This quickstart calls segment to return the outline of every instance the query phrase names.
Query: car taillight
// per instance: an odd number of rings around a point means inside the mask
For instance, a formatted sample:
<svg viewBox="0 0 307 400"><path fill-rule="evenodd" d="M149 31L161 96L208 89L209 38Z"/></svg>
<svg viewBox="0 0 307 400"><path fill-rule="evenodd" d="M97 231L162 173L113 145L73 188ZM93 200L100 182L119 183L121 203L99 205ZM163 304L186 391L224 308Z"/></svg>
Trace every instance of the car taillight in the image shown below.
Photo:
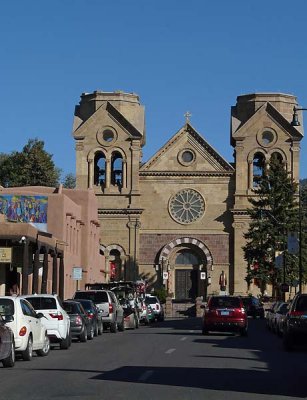
<svg viewBox="0 0 307 400"><path fill-rule="evenodd" d="M113 313L113 304L111 303L109 303L109 313Z"/></svg>
<svg viewBox="0 0 307 400"><path fill-rule="evenodd" d="M92 319L94 316L95 315L91 312L88 312L87 314L88 318Z"/></svg>
<svg viewBox="0 0 307 400"><path fill-rule="evenodd" d="M291 311L290 313L289 311L289 316L292 317L298 317L304 315L304 311Z"/></svg>
<svg viewBox="0 0 307 400"><path fill-rule="evenodd" d="M63 316L61 312L56 312L58 313L49 313L50 316L55 319L62 320L63 320Z"/></svg>
<svg viewBox="0 0 307 400"><path fill-rule="evenodd" d="M82 325L82 318L79 316L77 316L75 321L77 325Z"/></svg>
<svg viewBox="0 0 307 400"><path fill-rule="evenodd" d="M246 313L245 307L244 309L243 306L240 310L241 313L244 314Z"/></svg>
<svg viewBox="0 0 307 400"><path fill-rule="evenodd" d="M20 329L19 334L19 336L25 336L27 332L27 328L24 326Z"/></svg>
<svg viewBox="0 0 307 400"><path fill-rule="evenodd" d="M156 309L158 312L160 308L158 304L156 305Z"/></svg>

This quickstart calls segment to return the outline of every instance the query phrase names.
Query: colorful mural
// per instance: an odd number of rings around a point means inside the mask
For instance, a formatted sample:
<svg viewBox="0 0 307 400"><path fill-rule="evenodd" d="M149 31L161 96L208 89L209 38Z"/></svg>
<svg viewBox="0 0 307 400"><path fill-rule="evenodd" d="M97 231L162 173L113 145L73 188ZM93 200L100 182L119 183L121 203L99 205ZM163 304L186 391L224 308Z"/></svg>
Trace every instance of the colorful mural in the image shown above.
<svg viewBox="0 0 307 400"><path fill-rule="evenodd" d="M47 224L47 216L48 196L36 196L14 195L0 195L0 213L5 215L7 220L14 222L21 222L37 224Z"/></svg>

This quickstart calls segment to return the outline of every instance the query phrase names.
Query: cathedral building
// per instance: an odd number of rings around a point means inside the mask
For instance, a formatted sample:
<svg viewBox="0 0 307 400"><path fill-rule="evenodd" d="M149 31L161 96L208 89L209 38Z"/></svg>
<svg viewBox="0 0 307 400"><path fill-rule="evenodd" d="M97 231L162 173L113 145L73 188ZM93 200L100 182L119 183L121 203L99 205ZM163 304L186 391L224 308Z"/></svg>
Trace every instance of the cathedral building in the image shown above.
<svg viewBox="0 0 307 400"><path fill-rule="evenodd" d="M219 293L222 287L229 294L243 294L247 292L247 285L245 280L247 264L243 257L244 233L248 228L248 217L246 212L259 170L259 160L267 164L273 154L277 154L292 178L298 182L300 145L303 134L302 127L292 127L293 107L297 105L296 96L276 93L258 93L239 96L235 105L231 109L230 145L234 148L234 160L226 161L190 123L188 113L185 125L169 139L162 148L145 163L142 159L142 149L146 142L144 107L135 93L96 91L92 93L83 93L75 110L73 136L75 140L77 189L93 189L97 197L100 228L100 252L107 258L103 280L135 280L139 278L147 279L151 287L164 285L173 298L178 300Z"/></svg>

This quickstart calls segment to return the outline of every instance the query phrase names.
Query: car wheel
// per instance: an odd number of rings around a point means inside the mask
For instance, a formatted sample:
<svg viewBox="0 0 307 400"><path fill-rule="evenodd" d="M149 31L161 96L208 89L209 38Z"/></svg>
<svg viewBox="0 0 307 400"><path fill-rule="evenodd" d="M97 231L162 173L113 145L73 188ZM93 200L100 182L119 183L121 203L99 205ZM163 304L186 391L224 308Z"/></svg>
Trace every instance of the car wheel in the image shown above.
<svg viewBox="0 0 307 400"><path fill-rule="evenodd" d="M96 321L94 328L94 336L97 337L98 335L98 326Z"/></svg>
<svg viewBox="0 0 307 400"><path fill-rule="evenodd" d="M118 324L118 331L122 332L123 330L124 332L124 317L123 317L121 322L122 323Z"/></svg>
<svg viewBox="0 0 307 400"><path fill-rule="evenodd" d="M202 329L202 334L204 335L208 335L209 333L209 332L205 327L204 325Z"/></svg>
<svg viewBox="0 0 307 400"><path fill-rule="evenodd" d="M33 340L31 334L28 339L27 347L26 348L22 353L22 357L24 361L30 361L32 359L33 353Z"/></svg>
<svg viewBox="0 0 307 400"><path fill-rule="evenodd" d="M68 331L67 334L66 338L62 339L60 342L60 349L67 350L69 347L70 339L70 335Z"/></svg>
<svg viewBox="0 0 307 400"><path fill-rule="evenodd" d="M93 340L94 336L94 328L93 324L91 324L90 331L88 335L87 334L87 339L89 340Z"/></svg>
<svg viewBox="0 0 307 400"><path fill-rule="evenodd" d="M84 343L87 342L87 330L85 325L83 328L83 330L80 336L79 337L80 342Z"/></svg>
<svg viewBox="0 0 307 400"><path fill-rule="evenodd" d="M15 364L15 348L13 340L11 346L11 351L9 356L6 358L2 360L3 367L5 368L9 368L14 366Z"/></svg>
<svg viewBox="0 0 307 400"><path fill-rule="evenodd" d="M283 337L283 344L284 350L288 351L292 351L293 349L293 341L289 334L284 334Z"/></svg>
<svg viewBox="0 0 307 400"><path fill-rule="evenodd" d="M114 322L110 324L110 332L112 333L116 333L118 328L117 326L117 322L115 320Z"/></svg>
<svg viewBox="0 0 307 400"><path fill-rule="evenodd" d="M247 327L243 327L245 328L241 328L240 331L240 335L243 336L248 336L248 331Z"/></svg>
<svg viewBox="0 0 307 400"><path fill-rule="evenodd" d="M37 355L43 357L48 355L50 350L50 341L48 336L46 333L44 343L42 348L36 351Z"/></svg>

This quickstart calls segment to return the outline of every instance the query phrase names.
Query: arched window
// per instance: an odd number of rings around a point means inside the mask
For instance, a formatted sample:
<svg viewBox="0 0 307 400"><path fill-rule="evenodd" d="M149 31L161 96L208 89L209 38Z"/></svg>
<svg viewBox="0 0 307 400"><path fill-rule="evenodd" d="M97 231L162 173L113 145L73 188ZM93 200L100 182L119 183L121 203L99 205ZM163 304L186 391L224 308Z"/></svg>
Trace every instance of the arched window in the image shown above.
<svg viewBox="0 0 307 400"><path fill-rule="evenodd" d="M191 251L183 250L179 252L176 257L175 264L180 265L187 265L185 264L193 265L197 265L200 263L197 256L193 253Z"/></svg>
<svg viewBox="0 0 307 400"><path fill-rule="evenodd" d="M112 154L111 163L111 184L115 186L117 186L121 188L123 187L123 160L122 156L119 152L115 152Z"/></svg>
<svg viewBox="0 0 307 400"><path fill-rule="evenodd" d="M261 153L257 153L254 155L253 162L253 187L258 187L259 183L260 180L264 173L265 159L264 155Z"/></svg>
<svg viewBox="0 0 307 400"><path fill-rule="evenodd" d="M119 250L115 249L112 249L110 252L110 279L114 281L117 281L123 279L121 268L121 263L120 254Z"/></svg>
<svg viewBox="0 0 307 400"><path fill-rule="evenodd" d="M282 164L283 162L283 158L281 154L277 152L273 152L275 153L272 153L271 158L272 161L277 163Z"/></svg>
<svg viewBox="0 0 307 400"><path fill-rule="evenodd" d="M100 152L99 152L95 154L94 163L94 184L98 186L104 186L106 181L106 159L104 154Z"/></svg>

